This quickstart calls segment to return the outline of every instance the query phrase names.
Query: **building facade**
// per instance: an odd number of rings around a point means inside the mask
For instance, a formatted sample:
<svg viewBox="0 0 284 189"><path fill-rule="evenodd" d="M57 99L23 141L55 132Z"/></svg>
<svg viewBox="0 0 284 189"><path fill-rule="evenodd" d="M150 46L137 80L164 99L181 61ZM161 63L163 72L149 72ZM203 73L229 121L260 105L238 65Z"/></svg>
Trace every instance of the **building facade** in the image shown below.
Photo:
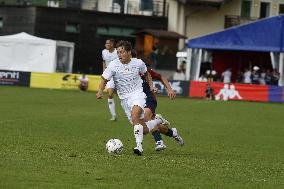
<svg viewBox="0 0 284 189"><path fill-rule="evenodd" d="M167 30L167 18L162 16L157 16L129 15L121 13L113 13L90 10L86 10L71 8L50 7L26 5L21 6L5 5L0 5L0 35L7 35L24 32L40 37L57 40L69 41L75 43L75 47L73 69L74 73L80 72L94 74L100 74L102 71L102 65L101 52L104 47L105 39L112 38L119 40L123 39L128 40L135 44L135 32L145 28L163 30Z"/></svg>
<svg viewBox="0 0 284 189"><path fill-rule="evenodd" d="M178 32L186 36L190 39L201 36L211 33L224 30L226 28L250 22L255 20L278 15L284 13L284 0L209 0L202 0L198 1L194 0L168 0L169 7L169 11L168 24L168 30ZM184 39L180 43L180 48L184 47Z"/></svg>

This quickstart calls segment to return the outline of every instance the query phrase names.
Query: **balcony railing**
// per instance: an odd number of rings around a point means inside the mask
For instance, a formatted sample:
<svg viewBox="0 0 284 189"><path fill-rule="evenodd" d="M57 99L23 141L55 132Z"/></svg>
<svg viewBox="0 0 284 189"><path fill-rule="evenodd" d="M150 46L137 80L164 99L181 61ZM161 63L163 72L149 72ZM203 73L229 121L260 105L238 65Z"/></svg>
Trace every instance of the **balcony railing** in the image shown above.
<svg viewBox="0 0 284 189"><path fill-rule="evenodd" d="M241 25L247 23L253 22L257 20L258 20L258 18L254 18L250 17L248 18L235 15L225 15L225 26L223 27L228 28L235 26Z"/></svg>
<svg viewBox="0 0 284 189"><path fill-rule="evenodd" d="M111 1L101 0L0 0L0 6L44 6L53 7L68 8L85 10L89 10L105 12L119 13L126 14L140 15L153 16L167 16L168 10L168 5L165 0L146 0L142 1L136 0L115 0ZM126 6L125 4L126 1Z"/></svg>

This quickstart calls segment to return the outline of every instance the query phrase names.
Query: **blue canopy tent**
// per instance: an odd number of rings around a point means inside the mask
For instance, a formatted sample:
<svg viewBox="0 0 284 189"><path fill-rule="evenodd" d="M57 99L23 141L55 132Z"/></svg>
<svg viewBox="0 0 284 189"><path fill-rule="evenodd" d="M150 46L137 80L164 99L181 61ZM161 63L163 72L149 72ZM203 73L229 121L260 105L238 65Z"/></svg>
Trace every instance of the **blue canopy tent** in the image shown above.
<svg viewBox="0 0 284 189"><path fill-rule="evenodd" d="M251 23L235 27L219 32L214 33L204 36L192 39L187 42L188 52L189 50L188 62L190 62L187 67L187 75L188 79L196 80L199 75L201 60L202 59L204 50L219 50L242 51L247 51L270 52L271 60L273 67L279 69L281 77L278 84L283 85L283 70L284 34L284 14L279 16L272 17L264 19Z"/></svg>

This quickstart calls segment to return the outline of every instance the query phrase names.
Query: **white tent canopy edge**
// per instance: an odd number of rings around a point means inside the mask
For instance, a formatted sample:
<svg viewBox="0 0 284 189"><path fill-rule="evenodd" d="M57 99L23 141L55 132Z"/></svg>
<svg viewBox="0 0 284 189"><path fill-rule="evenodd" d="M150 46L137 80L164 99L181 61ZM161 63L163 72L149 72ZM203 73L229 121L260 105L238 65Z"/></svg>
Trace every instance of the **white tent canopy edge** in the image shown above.
<svg viewBox="0 0 284 189"><path fill-rule="evenodd" d="M0 69L7 70L11 70L33 72L42 72L53 73L57 71L57 41L53 40L36 37L23 32L21 33L12 35L4 36L0 36ZM68 68L65 72L72 72L73 56L74 43L67 42L71 50L68 56ZM72 56L69 56L71 52Z"/></svg>

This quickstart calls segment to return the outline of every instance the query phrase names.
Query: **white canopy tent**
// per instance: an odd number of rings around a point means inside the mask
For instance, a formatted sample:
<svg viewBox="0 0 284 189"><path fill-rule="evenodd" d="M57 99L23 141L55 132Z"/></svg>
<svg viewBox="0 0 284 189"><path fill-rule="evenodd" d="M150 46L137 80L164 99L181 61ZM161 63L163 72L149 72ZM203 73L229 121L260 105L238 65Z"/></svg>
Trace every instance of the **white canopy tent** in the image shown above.
<svg viewBox="0 0 284 189"><path fill-rule="evenodd" d="M36 37L23 32L18 34L4 36L0 36L0 69L5 70L11 70L33 72L45 72L49 73L60 72L72 72L73 60L74 47L74 43L58 41Z"/></svg>

